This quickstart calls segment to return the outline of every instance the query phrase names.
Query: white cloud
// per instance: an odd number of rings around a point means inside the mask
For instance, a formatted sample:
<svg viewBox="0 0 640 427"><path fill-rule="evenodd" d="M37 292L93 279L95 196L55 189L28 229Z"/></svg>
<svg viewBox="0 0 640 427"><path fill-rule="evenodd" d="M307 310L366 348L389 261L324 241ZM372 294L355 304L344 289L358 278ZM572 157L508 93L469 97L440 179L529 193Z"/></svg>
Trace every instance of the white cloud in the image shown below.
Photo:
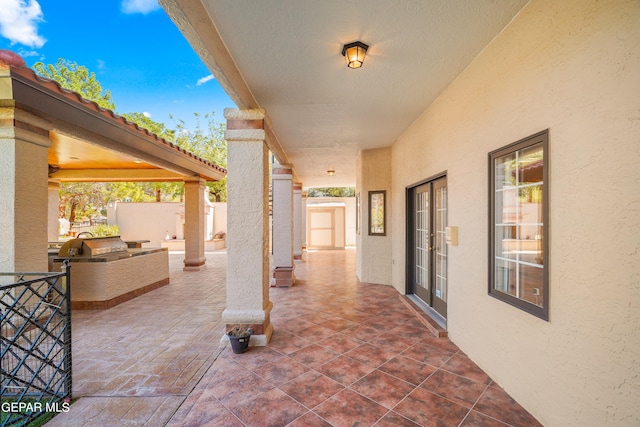
<svg viewBox="0 0 640 427"><path fill-rule="evenodd" d="M160 7L157 0L122 0L121 11L126 14L133 14L138 13L147 14L156 10L160 9Z"/></svg>
<svg viewBox="0 0 640 427"><path fill-rule="evenodd" d="M148 118L152 117L150 116L152 115L148 112L143 112L142 115Z"/></svg>
<svg viewBox="0 0 640 427"><path fill-rule="evenodd" d="M0 35L10 40L12 45L17 43L34 48L40 48L45 44L46 39L38 34L37 23L44 21L42 12L39 3L35 0L0 0Z"/></svg>
<svg viewBox="0 0 640 427"><path fill-rule="evenodd" d="M214 79L214 76L210 74L210 75L207 76L199 79L198 80L196 84L198 86L199 86L209 81Z"/></svg>
<svg viewBox="0 0 640 427"><path fill-rule="evenodd" d="M97 60L97 66L98 70L104 70L106 67L106 62L104 60L98 59Z"/></svg>

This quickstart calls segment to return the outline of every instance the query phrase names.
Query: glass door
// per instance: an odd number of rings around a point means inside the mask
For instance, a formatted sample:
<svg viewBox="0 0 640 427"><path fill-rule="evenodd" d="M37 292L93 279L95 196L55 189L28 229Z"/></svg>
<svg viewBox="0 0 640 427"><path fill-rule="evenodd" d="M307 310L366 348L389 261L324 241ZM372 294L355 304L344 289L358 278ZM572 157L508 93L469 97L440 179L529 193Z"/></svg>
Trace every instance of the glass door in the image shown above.
<svg viewBox="0 0 640 427"><path fill-rule="evenodd" d="M410 224L409 247L409 266L410 287L409 292L414 294L446 319L447 307L447 247L445 239L445 229L447 225L447 194L446 177L442 177L413 188L408 192L411 215L409 219Z"/></svg>

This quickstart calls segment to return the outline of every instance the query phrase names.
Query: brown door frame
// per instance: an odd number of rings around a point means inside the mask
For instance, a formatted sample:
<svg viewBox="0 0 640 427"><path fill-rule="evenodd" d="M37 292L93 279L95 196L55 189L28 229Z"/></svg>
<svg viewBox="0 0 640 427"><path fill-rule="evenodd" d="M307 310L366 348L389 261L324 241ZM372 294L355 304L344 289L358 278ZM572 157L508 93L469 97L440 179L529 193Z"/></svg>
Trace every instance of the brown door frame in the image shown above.
<svg viewBox="0 0 640 427"><path fill-rule="evenodd" d="M405 289L407 295L415 295L415 271L416 263L415 250L416 246L415 237L415 231L416 227L415 220L415 190L419 187L425 184L431 183L439 179L447 177L447 172L445 171L408 186L405 189L406 217L406 243L405 254L407 262L405 264L406 271L405 276L406 280ZM429 273L430 277L430 294L434 294L433 286L435 286L435 281L431 279L435 273L433 270L433 265L430 265ZM432 296L429 301L423 301L428 304L430 309L440 316L443 314L437 312L433 307ZM434 200L432 197L433 188L430 188L430 209ZM430 232L436 230L431 230L434 222L433 218L430 218ZM434 243L430 237L430 246ZM435 257L430 254L430 259ZM443 317L445 321L447 317Z"/></svg>

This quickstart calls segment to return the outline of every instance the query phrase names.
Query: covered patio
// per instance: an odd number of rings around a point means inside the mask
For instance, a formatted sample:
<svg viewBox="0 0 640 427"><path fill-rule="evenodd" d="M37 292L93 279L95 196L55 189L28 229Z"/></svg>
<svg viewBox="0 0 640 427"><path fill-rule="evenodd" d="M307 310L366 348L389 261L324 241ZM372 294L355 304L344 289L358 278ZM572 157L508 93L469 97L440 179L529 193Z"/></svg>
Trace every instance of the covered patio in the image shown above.
<svg viewBox="0 0 640 427"><path fill-rule="evenodd" d="M305 426L394 425L454 425L521 426L540 425L447 338L436 338L425 319L412 312L393 287L358 282L355 272L355 250L306 252L307 261L296 264L297 285L292 288L272 288L274 334L268 346L251 348L246 354L234 355L229 347L219 347L224 327L220 317L225 305L226 252L207 253L208 269L197 272L183 272L181 253L170 254L171 284L107 310L96 312L74 312L73 331L74 396L80 398L67 413L58 414L47 426L147 425L194 426Z"/></svg>

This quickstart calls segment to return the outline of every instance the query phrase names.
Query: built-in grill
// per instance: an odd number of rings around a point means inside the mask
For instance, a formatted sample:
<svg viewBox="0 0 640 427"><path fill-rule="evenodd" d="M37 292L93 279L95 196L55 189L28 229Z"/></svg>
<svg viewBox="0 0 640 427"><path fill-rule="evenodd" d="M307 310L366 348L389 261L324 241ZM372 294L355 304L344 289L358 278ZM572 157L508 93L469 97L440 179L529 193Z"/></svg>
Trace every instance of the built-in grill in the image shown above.
<svg viewBox="0 0 640 427"><path fill-rule="evenodd" d="M110 236L108 237L94 237L86 238L84 237L72 239L64 243L58 252L58 257L73 258L79 257L88 258L102 256L117 253L126 253L128 250L128 245L118 236Z"/></svg>

